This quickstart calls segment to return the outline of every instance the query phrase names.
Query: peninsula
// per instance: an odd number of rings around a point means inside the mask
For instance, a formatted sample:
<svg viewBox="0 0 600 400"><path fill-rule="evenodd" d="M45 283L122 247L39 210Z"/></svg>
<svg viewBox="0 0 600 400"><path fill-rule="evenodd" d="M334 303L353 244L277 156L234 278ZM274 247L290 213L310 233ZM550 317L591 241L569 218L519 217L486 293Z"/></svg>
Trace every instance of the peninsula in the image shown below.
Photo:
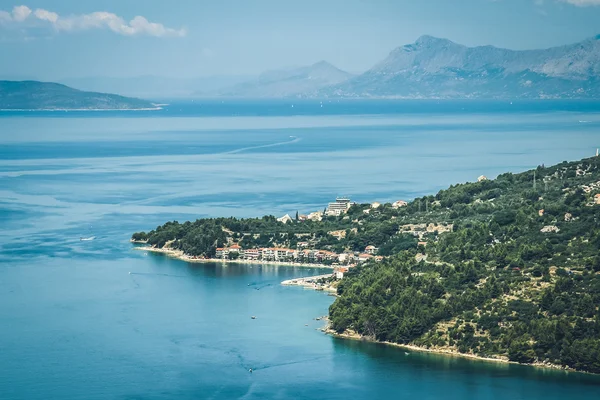
<svg viewBox="0 0 600 400"><path fill-rule="evenodd" d="M58 83L31 81L5 81L0 81L0 110L119 110L144 110L159 109L156 105L148 101L144 100L111 94L81 91Z"/></svg>
<svg viewBox="0 0 600 400"><path fill-rule="evenodd" d="M208 218L186 223L170 222L151 231L134 233L131 241L142 241L157 251L176 251L187 257L329 265L336 271L327 281L336 280L337 296L329 311L330 332L346 337L362 338L443 353L600 373L600 176L600 157L593 157L575 162L566 162L550 167L540 165L536 169L517 174L505 173L492 180L482 176L469 183L455 185L434 195L426 196L407 202L356 204L347 199L337 199L323 211L304 215L240 219L232 218ZM288 283L315 286L317 281Z"/></svg>

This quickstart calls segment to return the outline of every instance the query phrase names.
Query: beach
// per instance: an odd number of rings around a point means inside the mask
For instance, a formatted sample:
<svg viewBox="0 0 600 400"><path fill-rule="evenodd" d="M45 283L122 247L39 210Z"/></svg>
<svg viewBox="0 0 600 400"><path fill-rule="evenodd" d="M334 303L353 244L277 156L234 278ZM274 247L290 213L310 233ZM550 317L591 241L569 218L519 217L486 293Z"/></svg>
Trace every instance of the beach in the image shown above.
<svg viewBox="0 0 600 400"><path fill-rule="evenodd" d="M240 264L265 265L291 267L322 268L333 269L334 267L330 265L312 263L301 263L277 261L248 260L240 259L233 260L212 258L196 258L186 254L181 250L166 248L157 248L150 246L137 246L132 249L164 254L173 258L188 262L197 263L227 263ZM130 240L133 243L145 243L143 242Z"/></svg>

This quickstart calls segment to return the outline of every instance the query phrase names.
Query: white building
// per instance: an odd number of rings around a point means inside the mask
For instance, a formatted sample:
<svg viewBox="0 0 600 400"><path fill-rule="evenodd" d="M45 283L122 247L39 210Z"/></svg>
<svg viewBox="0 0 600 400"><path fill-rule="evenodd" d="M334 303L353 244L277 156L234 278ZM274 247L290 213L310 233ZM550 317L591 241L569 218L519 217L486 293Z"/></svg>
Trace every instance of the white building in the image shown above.
<svg viewBox="0 0 600 400"><path fill-rule="evenodd" d="M348 198L342 198L338 197L335 202L331 203L328 204L327 211L328 215L336 215L338 216L343 213L346 213L349 208L350 208L351 204L350 199Z"/></svg>
<svg viewBox="0 0 600 400"><path fill-rule="evenodd" d="M317 211L309 214L307 217L308 220L317 221L321 221L322 219L323 213L318 211Z"/></svg>
<svg viewBox="0 0 600 400"><path fill-rule="evenodd" d="M372 245L368 245L370 246L366 246L365 251L366 254L375 254L378 250L378 248Z"/></svg>
<svg viewBox="0 0 600 400"><path fill-rule="evenodd" d="M244 257L245 259L250 260L256 260L260 257L260 253L259 249L247 249L243 251Z"/></svg>
<svg viewBox="0 0 600 400"><path fill-rule="evenodd" d="M407 202L402 200L398 200L392 204L392 207L396 209L398 208L407 206L408 204Z"/></svg>
<svg viewBox="0 0 600 400"><path fill-rule="evenodd" d="M284 223L284 224L290 222L294 220L287 214L282 217L278 218L277 221Z"/></svg>

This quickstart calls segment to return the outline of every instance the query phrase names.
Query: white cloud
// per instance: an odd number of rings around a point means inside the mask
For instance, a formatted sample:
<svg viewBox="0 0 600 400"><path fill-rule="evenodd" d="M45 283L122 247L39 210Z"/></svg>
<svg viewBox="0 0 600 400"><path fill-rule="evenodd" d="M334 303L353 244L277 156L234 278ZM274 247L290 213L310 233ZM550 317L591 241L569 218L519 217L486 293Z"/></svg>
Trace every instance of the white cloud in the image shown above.
<svg viewBox="0 0 600 400"><path fill-rule="evenodd" d="M0 10L0 23L4 22L8 22L12 21L12 17L10 13L2 10Z"/></svg>
<svg viewBox="0 0 600 400"><path fill-rule="evenodd" d="M15 21L20 22L21 22L28 18L32 11L29 7L22 5L20 6L15 6L13 9L12 13L12 17Z"/></svg>
<svg viewBox="0 0 600 400"><path fill-rule="evenodd" d="M562 1L579 7L596 6L600 6L600 0L562 0Z"/></svg>
<svg viewBox="0 0 600 400"><path fill-rule="evenodd" d="M37 9L33 12L29 7L22 5L14 7L11 14L6 11L0 10L0 21L3 25L12 24L16 26L30 27L49 26L58 32L70 32L94 29L107 29L120 35L131 36L176 37L182 37L186 35L185 28L177 29L165 27L163 24L148 21L144 16L135 16L131 21L127 22L121 17L115 14L108 12L94 12L89 14L62 16L54 12L43 9Z"/></svg>
<svg viewBox="0 0 600 400"><path fill-rule="evenodd" d="M56 23L60 16L56 13L52 12L42 9L36 9L34 13L35 17L43 21L47 21L52 23Z"/></svg>

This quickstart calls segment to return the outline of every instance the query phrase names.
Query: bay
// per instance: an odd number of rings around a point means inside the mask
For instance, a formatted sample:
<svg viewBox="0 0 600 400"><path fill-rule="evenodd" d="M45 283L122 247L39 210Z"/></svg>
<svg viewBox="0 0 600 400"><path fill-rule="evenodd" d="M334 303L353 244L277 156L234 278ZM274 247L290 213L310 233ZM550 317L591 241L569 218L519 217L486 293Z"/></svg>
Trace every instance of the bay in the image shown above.
<svg viewBox="0 0 600 400"><path fill-rule="evenodd" d="M322 293L278 285L281 280L325 272L313 269L252 265L190 264L133 249L128 240L133 231L148 230L169 220L186 220L209 216L259 216L319 210L339 194L360 202L407 200L458 183L488 176L592 156L600 145L600 103L555 102L509 103L492 102L312 101L246 102L212 102L176 103L154 112L0 112L0 398L15 399L325 398L522 399L594 399L600 391L600 380L595 376L421 354L373 344L331 338L317 330L333 298Z"/></svg>

